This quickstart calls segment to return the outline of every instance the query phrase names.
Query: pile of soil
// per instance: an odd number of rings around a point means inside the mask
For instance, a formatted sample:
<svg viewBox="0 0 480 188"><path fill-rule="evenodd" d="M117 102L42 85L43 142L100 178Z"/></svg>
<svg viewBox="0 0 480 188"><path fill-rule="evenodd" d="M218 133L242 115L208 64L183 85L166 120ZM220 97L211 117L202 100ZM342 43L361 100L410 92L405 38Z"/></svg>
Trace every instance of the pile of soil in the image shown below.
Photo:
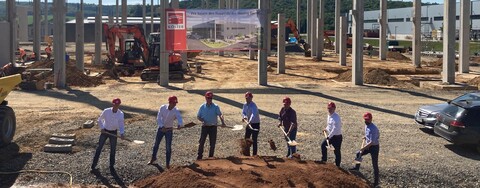
<svg viewBox="0 0 480 188"><path fill-rule="evenodd" d="M389 85L389 86L398 84L399 81L394 77L393 77L383 70L379 69L372 69L370 70L364 69L364 76L363 74L364 83L372 84L385 85ZM335 79L335 80L343 82L348 82L352 80L352 71L350 70L345 72L338 75Z"/></svg>
<svg viewBox="0 0 480 188"><path fill-rule="evenodd" d="M480 63L480 57L473 57L471 61L475 63Z"/></svg>
<svg viewBox="0 0 480 188"><path fill-rule="evenodd" d="M387 58L390 59L399 60L403 61L401 60L407 60L405 61L411 60L400 53L398 52L396 52L388 51L387 54Z"/></svg>
<svg viewBox="0 0 480 188"><path fill-rule="evenodd" d="M66 66L66 84L69 86L91 87L94 87L104 83L102 79L102 77L94 77L86 75L81 71L78 70L74 62L69 62ZM54 68L54 61L37 61L28 67L29 69L40 68ZM48 73L45 80L50 82L54 82L54 75L53 71Z"/></svg>
<svg viewBox="0 0 480 188"><path fill-rule="evenodd" d="M364 73L364 82L369 84L388 85L394 85L398 83L398 80L394 77L390 76L389 74L382 70L378 69L371 69L373 70L369 70L365 75Z"/></svg>
<svg viewBox="0 0 480 188"><path fill-rule="evenodd" d="M467 82L468 85L476 86L480 86L480 76L478 76L468 81Z"/></svg>
<svg viewBox="0 0 480 188"><path fill-rule="evenodd" d="M368 183L364 180L331 164L324 164L312 161L305 161L293 159L284 159L271 156L262 156L260 157L228 157L224 159L213 159L199 160L188 166L176 167L168 170L162 173L139 180L134 183L134 187L177 187L180 185L183 187L369 187Z"/></svg>

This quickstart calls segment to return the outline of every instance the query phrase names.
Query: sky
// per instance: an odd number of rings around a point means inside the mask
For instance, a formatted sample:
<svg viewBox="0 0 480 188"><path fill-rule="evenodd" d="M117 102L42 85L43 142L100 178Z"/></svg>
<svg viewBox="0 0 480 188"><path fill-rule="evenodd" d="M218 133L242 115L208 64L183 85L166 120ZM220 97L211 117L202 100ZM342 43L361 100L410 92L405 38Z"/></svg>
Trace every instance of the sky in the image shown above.
<svg viewBox="0 0 480 188"><path fill-rule="evenodd" d="M436 3L443 4L444 0L423 0L420 2L425 3ZM102 4L105 5L114 5L116 4L116 0L102 0ZM129 5L142 4L143 2L143 0L127 0L127 1ZM84 3L93 4L98 4L98 0L84 0ZM69 3L78 3L81 1L79 0L65 0ZM154 0L154 4L158 4L160 0ZM151 0L146 0L146 4L150 4ZM414 1L412 0L397 0L400 1ZM32 1L30 0L17 0L20 1ZM46 0L41 0L41 2L44 2ZM49 0L47 1L51 2L54 0ZM120 4L121 4L121 0L118 0ZM1 1L3 1L4 0L0 0ZM179 0L181 1L183 0Z"/></svg>

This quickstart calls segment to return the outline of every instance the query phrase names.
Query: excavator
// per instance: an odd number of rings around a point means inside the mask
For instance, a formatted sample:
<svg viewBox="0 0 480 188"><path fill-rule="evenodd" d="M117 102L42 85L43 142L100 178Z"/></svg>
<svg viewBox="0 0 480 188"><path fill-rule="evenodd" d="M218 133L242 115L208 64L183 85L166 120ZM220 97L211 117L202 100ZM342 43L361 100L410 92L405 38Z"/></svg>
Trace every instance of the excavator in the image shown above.
<svg viewBox="0 0 480 188"><path fill-rule="evenodd" d="M305 56L310 56L310 45L307 43L300 37L299 32L294 21L293 21L290 17L285 25L286 28L285 41L289 41L289 34L292 33L297 40L302 46L305 52ZM271 44L274 48L277 44L278 23L274 22L272 22L271 27L271 38L272 36ZM331 40L328 36L331 36L326 32L324 32L324 41L325 47L329 49L333 47L333 44Z"/></svg>
<svg viewBox="0 0 480 188"><path fill-rule="evenodd" d="M285 41L288 41L289 39L289 34L292 33L297 40L299 44L301 44L305 52L306 55L309 51L310 49L310 45L309 45L300 37L299 32L294 21L293 20L289 18L287 21L287 23L285 25L286 28L285 33ZM274 22L271 23L271 45L272 47L276 47L277 45L278 27L278 23L274 21Z"/></svg>
<svg viewBox="0 0 480 188"><path fill-rule="evenodd" d="M144 80L157 80L159 73L159 36L151 33L151 38L157 38L147 42L143 33L144 33L142 28L135 25L116 25L110 26L107 24L103 24L104 32L106 39L106 43L108 54L108 58L106 63L107 67L112 69L114 76L118 77L118 72L119 72L125 75L133 75L136 70L142 70L141 79ZM183 67L180 54L174 53L169 54L169 75L171 78L175 78L179 77L183 79L184 70L177 67ZM119 42L118 49L116 47L117 37ZM125 39L127 36L131 36L131 39Z"/></svg>

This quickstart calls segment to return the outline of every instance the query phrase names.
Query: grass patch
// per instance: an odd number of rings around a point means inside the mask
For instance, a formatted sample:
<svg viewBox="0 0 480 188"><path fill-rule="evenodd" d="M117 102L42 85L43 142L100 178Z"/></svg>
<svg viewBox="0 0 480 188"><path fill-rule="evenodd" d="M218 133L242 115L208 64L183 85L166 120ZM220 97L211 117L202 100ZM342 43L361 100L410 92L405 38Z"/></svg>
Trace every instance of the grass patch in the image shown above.
<svg viewBox="0 0 480 188"><path fill-rule="evenodd" d="M227 46L228 45L222 42L212 42L208 40L201 40L201 42L211 48L219 48Z"/></svg>

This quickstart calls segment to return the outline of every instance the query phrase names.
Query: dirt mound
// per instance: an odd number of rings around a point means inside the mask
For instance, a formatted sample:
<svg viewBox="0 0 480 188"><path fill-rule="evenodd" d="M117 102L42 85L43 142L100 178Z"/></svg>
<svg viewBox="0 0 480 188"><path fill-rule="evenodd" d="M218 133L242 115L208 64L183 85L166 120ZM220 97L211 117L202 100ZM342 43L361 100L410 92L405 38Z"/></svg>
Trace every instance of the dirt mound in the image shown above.
<svg viewBox="0 0 480 188"><path fill-rule="evenodd" d="M364 76L363 74L364 83L372 84L385 85L394 85L398 83L398 80L394 77L390 76L388 73L383 70L377 69L368 70L364 69ZM335 79L335 80L343 82L348 82L352 80L352 71L350 70L345 72L338 75Z"/></svg>
<svg viewBox="0 0 480 188"><path fill-rule="evenodd" d="M225 159L214 159L200 160L189 166L177 167L168 170L162 173L139 180L133 184L137 187L369 187L366 181L350 173L339 168L332 164L323 164L312 161L304 161L293 159L286 159L264 156L266 157L229 157Z"/></svg>
<svg viewBox="0 0 480 188"><path fill-rule="evenodd" d="M104 83L101 77L95 77L89 76L84 74L83 71L79 71L76 67L75 62L69 62L66 66L66 84L69 86L91 87L94 87ZM40 68L54 68L54 61L47 61L43 62L41 61L37 61L28 67L29 69ZM54 82L54 75L53 71L48 73L49 74L44 77L46 77L46 81L53 82Z"/></svg>
<svg viewBox="0 0 480 188"><path fill-rule="evenodd" d="M402 53L389 51L387 53L387 58L397 60L410 60L410 59L401 54Z"/></svg>
<svg viewBox="0 0 480 188"><path fill-rule="evenodd" d="M474 57L470 60L475 63L480 63L480 57Z"/></svg>
<svg viewBox="0 0 480 188"><path fill-rule="evenodd" d="M468 85L476 86L480 86L480 76L478 76L468 81L467 82Z"/></svg>
<svg viewBox="0 0 480 188"><path fill-rule="evenodd" d="M364 74L364 82L369 84L388 85L394 85L399 82L398 81L395 77L390 76L389 74L382 70L378 69L373 69Z"/></svg>

